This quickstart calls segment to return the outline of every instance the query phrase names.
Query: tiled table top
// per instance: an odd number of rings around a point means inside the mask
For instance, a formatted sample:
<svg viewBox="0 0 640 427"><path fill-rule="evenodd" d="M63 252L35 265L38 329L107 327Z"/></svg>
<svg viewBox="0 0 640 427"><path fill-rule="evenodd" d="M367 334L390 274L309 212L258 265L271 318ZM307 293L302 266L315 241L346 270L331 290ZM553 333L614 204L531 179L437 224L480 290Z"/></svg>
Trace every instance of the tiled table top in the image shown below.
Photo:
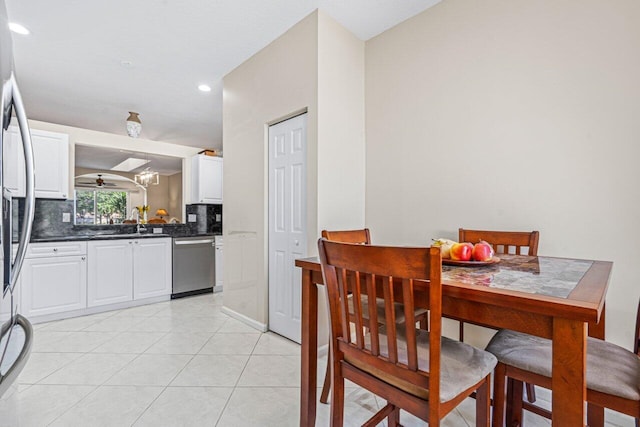
<svg viewBox="0 0 640 427"><path fill-rule="evenodd" d="M499 255L500 262L486 266L461 267L457 266L443 266L442 279L444 283L448 281L498 288L561 298L566 298L579 282L592 265L593 261L557 258L504 255Z"/></svg>

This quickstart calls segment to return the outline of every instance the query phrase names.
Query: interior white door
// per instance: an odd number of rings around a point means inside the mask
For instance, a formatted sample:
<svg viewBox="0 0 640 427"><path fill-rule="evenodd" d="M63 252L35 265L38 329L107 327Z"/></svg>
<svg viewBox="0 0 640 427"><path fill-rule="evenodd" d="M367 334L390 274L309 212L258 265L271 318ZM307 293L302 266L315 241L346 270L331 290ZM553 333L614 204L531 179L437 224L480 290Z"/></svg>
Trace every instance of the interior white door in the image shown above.
<svg viewBox="0 0 640 427"><path fill-rule="evenodd" d="M294 259L306 256L306 133L307 115L303 114L269 127L269 329L299 343L301 339L301 308L300 269L294 267Z"/></svg>

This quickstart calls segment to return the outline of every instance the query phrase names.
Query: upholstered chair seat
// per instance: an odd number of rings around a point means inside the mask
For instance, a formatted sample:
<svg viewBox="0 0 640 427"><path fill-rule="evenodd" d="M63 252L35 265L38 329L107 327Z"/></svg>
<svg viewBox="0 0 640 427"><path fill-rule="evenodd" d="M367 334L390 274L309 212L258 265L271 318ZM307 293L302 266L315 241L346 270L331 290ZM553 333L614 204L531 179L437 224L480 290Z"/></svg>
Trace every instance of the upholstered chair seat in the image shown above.
<svg viewBox="0 0 640 427"><path fill-rule="evenodd" d="M640 358L635 354L623 348L612 343L589 337L587 345L587 365L586 380L588 389L612 395L631 400L640 400ZM509 330L501 330L493 338L485 349L496 356L501 363L530 372L550 378L552 374L552 344L550 340Z"/></svg>

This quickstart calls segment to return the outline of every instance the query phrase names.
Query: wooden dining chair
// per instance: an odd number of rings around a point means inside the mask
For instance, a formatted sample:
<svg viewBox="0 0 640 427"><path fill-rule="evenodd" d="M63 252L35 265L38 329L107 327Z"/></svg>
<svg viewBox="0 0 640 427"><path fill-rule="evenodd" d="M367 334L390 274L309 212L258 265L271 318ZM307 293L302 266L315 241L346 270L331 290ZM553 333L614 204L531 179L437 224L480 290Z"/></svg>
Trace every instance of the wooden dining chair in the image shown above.
<svg viewBox="0 0 640 427"><path fill-rule="evenodd" d="M539 239L539 231L526 232L520 231L502 231L480 230L472 230L459 228L459 242L469 242L475 244L482 240L488 242L493 247L495 254L512 254L533 256L537 256ZM527 400L531 403L536 402L535 389L533 385L526 383ZM459 320L459 337L460 341L464 341L464 328L465 322Z"/></svg>
<svg viewBox="0 0 640 427"><path fill-rule="evenodd" d="M371 244L370 230L367 228L362 229L329 231L324 229L321 233L322 237L328 240L345 243L362 244L367 245ZM330 356L327 359L327 368L325 372L325 377L320 397L320 402L327 404L329 395L331 381L330 366ZM381 325L386 323L384 299L377 299L377 307L378 321ZM395 321L401 323L405 321L403 309L401 303L395 303L394 307ZM426 309L416 309L415 316L418 321L424 321L426 317ZM364 297L361 302L366 319L368 322L368 300ZM353 300L351 297L350 302L350 308L349 312L353 314Z"/></svg>
<svg viewBox="0 0 640 427"><path fill-rule="evenodd" d="M441 336L442 293L440 248L387 247L333 242L323 238L318 243L323 276L327 291L330 313L332 374L331 427L343 426L344 398L344 380L348 379L386 400L387 404L363 425L375 426L386 418L390 427L400 426L400 408L428 422L430 426L439 426L442 418L473 392L477 391L476 408L476 426L488 426L490 404L489 393L491 373L496 363L495 357L485 351ZM430 332L416 327L414 293L417 287L428 293ZM406 322L400 325L394 321L394 303L397 299L402 301ZM384 298L386 324L379 327L377 319L376 298ZM349 310L349 289L353 293L354 321L356 326L352 331ZM360 302L362 297L369 300L369 311L365 313ZM365 315L370 319L368 333L363 327L367 322Z"/></svg>
<svg viewBox="0 0 640 427"><path fill-rule="evenodd" d="M493 427L504 426L506 417L507 426L522 426L522 410L526 409L550 419L552 415L550 411L538 407L522 400L522 382L526 382L551 389L552 345L550 340L509 330L501 330L492 339L486 349L497 357L499 362L495 372L494 392ZM637 427L640 416L640 350L638 344L640 340L640 302L636 318L636 330L634 340L634 353L612 343L589 337L587 342L586 395L587 402L599 407L608 408L635 417ZM589 420L589 426L602 425L603 419L596 422ZM505 389L507 396L505 400Z"/></svg>

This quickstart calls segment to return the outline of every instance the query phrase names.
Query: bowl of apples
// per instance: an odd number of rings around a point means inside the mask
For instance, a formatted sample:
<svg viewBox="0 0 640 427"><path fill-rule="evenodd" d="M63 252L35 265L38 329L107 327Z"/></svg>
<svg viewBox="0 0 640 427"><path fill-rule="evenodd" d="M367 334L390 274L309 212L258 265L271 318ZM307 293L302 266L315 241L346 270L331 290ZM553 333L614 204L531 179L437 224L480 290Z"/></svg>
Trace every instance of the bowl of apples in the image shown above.
<svg viewBox="0 0 640 427"><path fill-rule="evenodd" d="M433 239L433 246L440 247L441 251L442 261L443 265L464 266L484 266L498 263L500 260L494 253L493 247L485 241L481 241L475 244L467 242L457 242L447 239L438 238L440 239Z"/></svg>

